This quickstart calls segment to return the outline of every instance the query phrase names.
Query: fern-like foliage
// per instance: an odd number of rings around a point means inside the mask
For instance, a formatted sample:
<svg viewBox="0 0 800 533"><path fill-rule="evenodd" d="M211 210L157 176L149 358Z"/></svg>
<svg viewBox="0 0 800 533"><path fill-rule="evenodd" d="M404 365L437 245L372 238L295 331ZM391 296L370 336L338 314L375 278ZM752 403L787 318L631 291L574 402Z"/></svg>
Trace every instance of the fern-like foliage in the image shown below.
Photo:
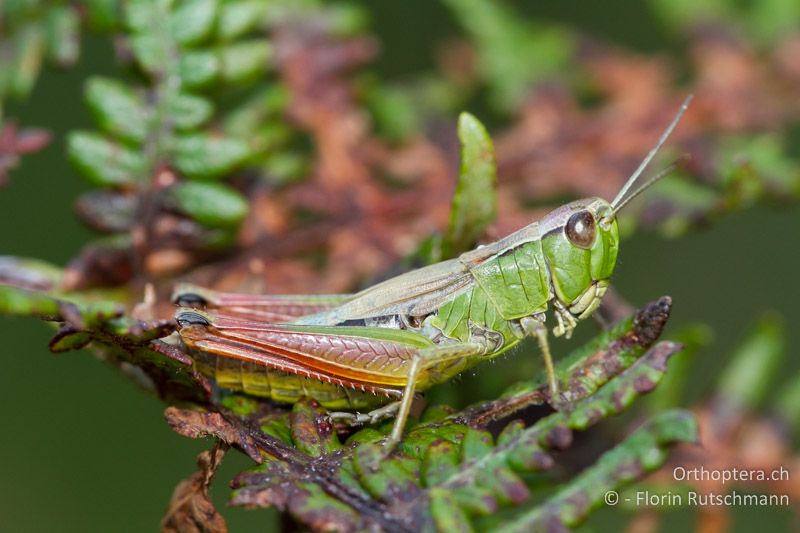
<svg viewBox="0 0 800 533"><path fill-rule="evenodd" d="M63 67L72 66L77 60L79 55L80 21L77 11L70 3L61 1L34 1L7 1L0 18L0 121L3 117L4 102L9 99L23 100L30 94L40 73L43 63L47 60Z"/></svg>
<svg viewBox="0 0 800 533"><path fill-rule="evenodd" d="M100 131L73 131L67 140L68 157L96 189L82 196L77 203L78 216L91 227L110 236L90 244L72 264L65 284L71 289L123 283L136 276L158 276L187 269L197 261L234 246L237 230L248 212L246 193L255 184L237 172L244 168L259 168L274 181L286 180L301 169L302 161L285 147L293 133L280 115L286 94L277 82L263 81L275 65L273 46L263 32L271 16L283 8L256 2L222 2L215 0L125 2L116 27L125 36L121 45L130 58L133 74L143 82L95 77L85 83L86 102Z"/></svg>
<svg viewBox="0 0 800 533"><path fill-rule="evenodd" d="M624 412L641 395L651 391L665 375L667 360L681 347L668 341L654 344L669 317L670 299L657 300L558 363L557 371L571 406L566 410L542 416L527 427L518 417L544 402L544 385L528 382L516 386L501 398L454 412L440 405L426 410L416 424L410 424L396 451L387 456L381 444L392 427L390 423L357 431L342 442L325 412L311 402L298 402L290 412L274 413L270 404L240 395L212 395L210 384L193 369L192 360L175 347L158 339L173 330L172 322L139 322L123 317L118 306L73 304L24 289L0 289L1 311L35 315L64 323L49 346L57 352L80 348L91 342L110 362L124 369L131 364L146 374L159 395L167 401L194 404L192 409L169 407L166 412L167 422L178 432L189 437L212 436L243 451L261 465L236 477L232 504L252 507L277 506L313 529L409 531L414 529L449 531L500 527L509 531L539 529L558 522L563 527L579 524L601 503L604 492L620 488L662 465L669 447L678 442L694 442L697 437L693 416L681 411L663 411L541 503L528 503L542 480L529 474L553 471L558 462L551 453L571 447L574 431L585 431L604 419ZM497 519L496 512L509 506L522 506L513 518ZM175 502L172 511L187 520L186 509ZM496 437L488 430L501 427ZM179 519L169 514L167 522Z"/></svg>

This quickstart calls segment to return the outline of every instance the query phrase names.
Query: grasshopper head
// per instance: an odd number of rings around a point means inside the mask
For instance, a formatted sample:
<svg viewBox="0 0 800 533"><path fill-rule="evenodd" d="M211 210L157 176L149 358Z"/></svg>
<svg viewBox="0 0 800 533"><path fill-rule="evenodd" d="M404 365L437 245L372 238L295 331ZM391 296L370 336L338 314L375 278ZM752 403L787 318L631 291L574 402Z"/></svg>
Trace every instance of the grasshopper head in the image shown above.
<svg viewBox="0 0 800 533"><path fill-rule="evenodd" d="M591 312L598 302L594 300L599 288L605 289L615 267L619 248L619 236L616 216L610 203L601 198L587 198L567 204L548 214L541 222L542 234L542 248L550 268L551 278L556 298L575 315L583 316Z"/></svg>
<svg viewBox="0 0 800 533"><path fill-rule="evenodd" d="M599 304L615 267L619 246L619 237L616 214L635 197L670 172L676 163L641 183L639 179L660 148L666 141L687 108L692 97L688 96L684 101L680 109L652 149L622 187L613 201L609 202L601 198L589 198L576 201L561 207L547 215L541 222L542 248L550 268L551 279L556 298L571 313L579 318L587 317Z"/></svg>

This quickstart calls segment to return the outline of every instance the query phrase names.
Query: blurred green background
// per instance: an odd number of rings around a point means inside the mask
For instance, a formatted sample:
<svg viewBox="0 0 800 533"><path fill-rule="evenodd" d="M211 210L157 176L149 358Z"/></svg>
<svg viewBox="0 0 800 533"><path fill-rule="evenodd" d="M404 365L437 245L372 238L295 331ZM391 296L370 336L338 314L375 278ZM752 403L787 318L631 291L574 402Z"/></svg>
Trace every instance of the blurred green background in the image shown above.
<svg viewBox="0 0 800 533"><path fill-rule="evenodd" d="M45 347L51 331L45 323L4 317L0 319L1 356L0 385L0 531L144 531L156 529L175 484L194 471L194 456L208 446L208 442L187 440L174 434L162 420L163 405L85 352L53 356ZM713 381L747 326L764 310L775 309L791 324L796 324L795 307L800 291L795 285L800 257L800 211L796 208L780 210L754 209L729 217L710 229L674 241L653 234L640 233L623 244L614 284L629 301L640 304L667 293L675 299L670 331L700 320L714 327L714 343L699 354L691 392L696 398ZM68 130L92 125L82 97L82 81L90 74L114 73L113 54L109 40L91 36L84 43L84 55L78 67L64 73L46 69L29 101L10 106L6 115L18 118L22 125L52 128L55 141L44 151L26 158L6 189L0 190L0 254L35 257L63 265L91 235L72 216L72 201L87 187L64 158L63 134ZM458 33L458 27L440 3L421 1L369 3L374 32L382 42L382 54L373 68L387 79L398 79L432 67L435 45ZM644 51L680 52L682 44L665 32L643 4L632 0L612 3L562 2L516 4L519 10L542 21L554 21L573 26L600 39ZM223 508L228 492L223 484L248 463L238 454L230 453L218 475L214 495L232 531L269 530L278 523L276 513ZM779 529L789 526L789 511L771 511L765 515L737 510L736 532L769 525ZM800 330L788 327L786 376L800 368L797 358ZM558 341L555 350L561 354L580 341ZM614 517L606 510L594 525ZM683 509L674 518L682 522L690 511Z"/></svg>

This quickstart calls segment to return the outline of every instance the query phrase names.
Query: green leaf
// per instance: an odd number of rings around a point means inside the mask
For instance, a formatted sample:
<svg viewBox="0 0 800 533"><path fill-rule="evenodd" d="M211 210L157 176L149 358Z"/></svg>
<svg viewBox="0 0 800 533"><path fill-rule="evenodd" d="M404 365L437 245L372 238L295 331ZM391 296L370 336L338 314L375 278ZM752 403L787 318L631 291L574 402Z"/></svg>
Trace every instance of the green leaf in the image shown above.
<svg viewBox="0 0 800 533"><path fill-rule="evenodd" d="M131 38L131 47L133 54L143 70L153 75L157 75L164 71L169 61L169 51L162 40L157 35L151 34L146 34L142 35L136 35Z"/></svg>
<svg viewBox="0 0 800 533"><path fill-rule="evenodd" d="M277 414L269 415L260 421L260 428L265 434L277 439L289 445L293 444L291 428L289 422L290 413L275 413Z"/></svg>
<svg viewBox="0 0 800 533"><path fill-rule="evenodd" d="M752 26L754 34L759 38L761 42L769 44L778 42L782 38L793 35L800 24L800 3L794 0L761 0L750 5L750 14L743 19Z"/></svg>
<svg viewBox="0 0 800 533"><path fill-rule="evenodd" d="M49 342L49 348L52 353L64 353L81 349L91 342L92 337L89 332L71 329L63 329Z"/></svg>
<svg viewBox="0 0 800 533"><path fill-rule="evenodd" d="M783 423L795 433L800 427L800 373L796 373L781 389L776 396L772 406L772 410Z"/></svg>
<svg viewBox="0 0 800 533"><path fill-rule="evenodd" d="M126 23L130 28L139 32L146 32L151 31L156 27L165 22L163 15L171 11L175 2L172 0L129 0L125 6Z"/></svg>
<svg viewBox="0 0 800 533"><path fill-rule="evenodd" d="M49 11L47 19L47 26L49 50L49 55L52 60L63 66L71 66L77 61L79 53L80 27L80 21L76 9L70 6L56 6Z"/></svg>
<svg viewBox="0 0 800 533"><path fill-rule="evenodd" d="M267 156L262 167L266 176L278 183L285 183L302 177L309 172L309 157L301 154L283 151L278 151Z"/></svg>
<svg viewBox="0 0 800 533"><path fill-rule="evenodd" d="M257 0L243 0L241 1L231 1L224 4L219 17L218 32L219 37L224 40L231 40L240 36L257 27L264 22L264 18L269 6L267 3Z"/></svg>
<svg viewBox="0 0 800 533"><path fill-rule="evenodd" d="M247 144L240 140L203 134L196 134L179 137L176 141L174 149L175 164L179 170L191 178L204 179L214 179L232 171L242 164L250 155L250 150Z"/></svg>
<svg viewBox="0 0 800 533"><path fill-rule="evenodd" d="M648 398L646 406L651 413L657 413L672 408L687 405L689 396L686 392L686 387L691 377L697 352L712 343L713 337L713 330L705 324L691 324L671 333L670 337L684 346L682 352L671 359L670 366L670 371L661 382L657 390Z"/></svg>
<svg viewBox="0 0 800 533"><path fill-rule="evenodd" d="M708 23L715 20L725 20L734 16L733 4L727 0L708 0L701 2L690 0L650 0L649 4L662 23L667 23L677 28L692 30L696 25Z"/></svg>
<svg viewBox="0 0 800 533"><path fill-rule="evenodd" d="M457 533L468 533L474 531L469 521L466 513L462 511L455 497L448 491L435 487L429 492L431 512L438 531Z"/></svg>
<svg viewBox="0 0 800 533"><path fill-rule="evenodd" d="M183 0L170 16L171 33L177 42L183 45L191 45L205 40L210 34L213 28L219 6L218 0Z"/></svg>
<svg viewBox="0 0 800 533"><path fill-rule="evenodd" d="M639 208L645 212L649 206L661 206L666 205L670 206L670 210L660 209L663 213L659 222L659 228L662 233L671 237L675 237L685 234L691 226L715 209L719 202L718 193L707 186L697 183L686 176L676 172L667 179L659 181L648 192L647 201L641 203ZM635 224L634 220L640 217L634 217L628 228L632 228Z"/></svg>
<svg viewBox="0 0 800 533"><path fill-rule="evenodd" d="M419 101L409 92L389 87L379 86L376 82L374 87L370 87L367 93L367 103L373 116L380 134L394 142L403 142L422 130L421 117L419 111Z"/></svg>
<svg viewBox="0 0 800 533"><path fill-rule="evenodd" d="M421 479L426 487L433 488L443 483L449 478L457 473L459 466L461 449L453 442L446 440L439 440L429 446L424 457L421 470Z"/></svg>
<svg viewBox="0 0 800 533"><path fill-rule="evenodd" d="M235 227L242 221L247 214L249 207L247 199L235 190L224 184L199 182L183 182L172 188L170 194L176 203L179 210L204 225L210 227Z"/></svg>
<svg viewBox="0 0 800 533"><path fill-rule="evenodd" d="M459 118L458 127L458 134L461 145L461 159L460 176L453 199L450 221L445 243L445 256L452 256L471 248L488 225L495 219L497 206L496 189L496 165L492 141L482 124L473 116L467 113L462 113Z"/></svg>
<svg viewBox="0 0 800 533"><path fill-rule="evenodd" d="M285 108L289 99L288 91L282 85L274 84L258 91L235 109L226 115L224 125L225 131L237 137L247 138L258 133L260 129L279 126L287 127L281 123L275 120L280 118L280 114Z"/></svg>
<svg viewBox="0 0 800 533"><path fill-rule="evenodd" d="M415 477L411 471L405 467L404 462L400 457L387 457L380 444L370 443L363 443L354 451L353 464L361 485L376 499L384 499L400 491L416 492Z"/></svg>
<svg viewBox="0 0 800 533"><path fill-rule="evenodd" d="M220 228L216 229L208 229L203 235L198 237L198 242L203 244L198 248L205 250L223 250L232 247L236 241L236 228Z"/></svg>
<svg viewBox="0 0 800 533"><path fill-rule="evenodd" d="M331 3L328 10L325 13L331 34L337 37L342 38L351 37L358 34L367 32L369 28L369 15L367 10L363 6L350 2L343 2L341 3Z"/></svg>
<svg viewBox="0 0 800 533"><path fill-rule="evenodd" d="M278 151L282 147L291 139L294 132L286 123L276 121L264 124L257 131L253 132L251 136L237 135L239 138L248 139L257 152L266 157L272 155L283 155L289 152Z"/></svg>
<svg viewBox="0 0 800 533"><path fill-rule="evenodd" d="M126 21L128 26L133 32L131 39L131 47L135 57L144 70L152 74L164 73L171 61L173 52L171 39L165 39L166 27L172 4L172 0L132 0L126 4Z"/></svg>
<svg viewBox="0 0 800 533"><path fill-rule="evenodd" d="M263 497L262 505L273 505L286 511L306 524L313 530L348 531L367 531L368 518L361 515L342 502L327 494L321 486L309 481L300 481L296 483L285 483L284 480L291 479L293 473L292 468L283 463L268 461L251 471L239 474L231 484L235 488L231 503L235 505L240 501L249 502L253 493Z"/></svg>
<svg viewBox="0 0 800 533"><path fill-rule="evenodd" d="M718 162L724 185L729 188L727 202L740 206L748 206L766 193L773 193L777 196L795 195L800 194L800 169L793 159L785 146L782 138L774 134L764 134L729 138L724 141L717 155Z"/></svg>
<svg viewBox="0 0 800 533"><path fill-rule="evenodd" d="M95 133L78 131L69 134L67 141L68 156L75 166L94 184L105 187L117 186L132 187L146 178L147 162L142 154L107 140L101 135Z"/></svg>
<svg viewBox="0 0 800 533"><path fill-rule="evenodd" d="M142 98L124 84L116 80L105 78L93 77L86 83L86 99L98 123L102 129L125 140L143 144L147 136L149 119L149 111Z"/></svg>
<svg viewBox="0 0 800 533"><path fill-rule="evenodd" d="M720 377L718 393L733 405L750 410L755 409L758 405L772 389L773 379L785 354L785 340L781 318L774 314L767 314L749 331L745 339L733 355L730 362Z"/></svg>
<svg viewBox="0 0 800 533"><path fill-rule="evenodd" d="M39 74L41 67L46 45L43 31L40 25L32 23L17 33L14 38L14 62L11 68L10 85L12 94L18 97L25 97L30 93Z"/></svg>
<svg viewBox="0 0 800 533"><path fill-rule="evenodd" d="M221 67L220 60L217 54L212 51L204 50L200 51L193 51L183 54L180 59L179 73L182 80L186 87L191 88L197 88L205 86L216 80L219 75Z"/></svg>
<svg viewBox="0 0 800 533"><path fill-rule="evenodd" d="M550 24L537 24L519 15L504 2L498 1L488 2L484 0L445 0L445 4L454 14L474 43L479 56L479 69L484 82L489 85L491 102L496 109L506 112L516 110L535 84L554 75L563 75L570 67L572 54L576 47L575 37L567 31Z"/></svg>
<svg viewBox="0 0 800 533"><path fill-rule="evenodd" d="M0 285L0 313L5 314L23 316L58 316L60 313L60 306L57 300L44 293L4 285Z"/></svg>
<svg viewBox="0 0 800 533"><path fill-rule="evenodd" d="M209 120L213 114L214 110L213 104L208 99L186 93L171 94L168 109L168 115L175 127L180 130L188 130L195 129L201 126Z"/></svg>
<svg viewBox="0 0 800 533"><path fill-rule="evenodd" d="M327 418L327 413L319 407L306 402L298 402L293 406L291 414L291 430L292 440L301 452L313 457L333 453L341 448L339 441L332 425Z"/></svg>
<svg viewBox="0 0 800 533"><path fill-rule="evenodd" d="M0 313L24 316L38 316L46 320L74 323L73 327L81 327L96 328L119 318L124 311L124 307L115 302L105 300L84 302L78 301L69 301L58 298L45 291L32 290L4 285L0 285Z"/></svg>
<svg viewBox="0 0 800 533"><path fill-rule="evenodd" d="M272 56L272 49L269 43L262 39L241 42L224 47L221 51L221 74L223 79L230 84L242 83L253 79L261 75L269 67Z"/></svg>

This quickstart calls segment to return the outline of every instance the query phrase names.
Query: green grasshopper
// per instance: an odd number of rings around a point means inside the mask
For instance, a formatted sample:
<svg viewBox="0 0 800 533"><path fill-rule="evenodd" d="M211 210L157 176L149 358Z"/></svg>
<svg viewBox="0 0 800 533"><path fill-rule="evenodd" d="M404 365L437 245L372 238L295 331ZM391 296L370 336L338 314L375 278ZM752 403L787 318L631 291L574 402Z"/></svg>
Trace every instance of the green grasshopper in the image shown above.
<svg viewBox="0 0 800 533"><path fill-rule="evenodd" d="M541 219L499 240L447 260L398 276L351 295L283 296L224 293L187 285L177 287L173 300L183 307L175 314L182 342L193 351L199 370L215 378L218 386L291 404L306 396L333 411L330 417L356 423L372 422L395 413L397 417L386 445L390 448L400 440L416 392L446 381L477 364L507 352L526 337L534 337L540 346L548 379L550 403L558 407L560 398L547 336L546 315L549 310L555 315L554 335L569 337L578 323L598 308L614 271L619 245L616 214L633 198L668 173L672 165L634 189L636 183L677 124L690 102L689 96L653 148L610 203L602 198L586 198L563 205Z"/></svg>

